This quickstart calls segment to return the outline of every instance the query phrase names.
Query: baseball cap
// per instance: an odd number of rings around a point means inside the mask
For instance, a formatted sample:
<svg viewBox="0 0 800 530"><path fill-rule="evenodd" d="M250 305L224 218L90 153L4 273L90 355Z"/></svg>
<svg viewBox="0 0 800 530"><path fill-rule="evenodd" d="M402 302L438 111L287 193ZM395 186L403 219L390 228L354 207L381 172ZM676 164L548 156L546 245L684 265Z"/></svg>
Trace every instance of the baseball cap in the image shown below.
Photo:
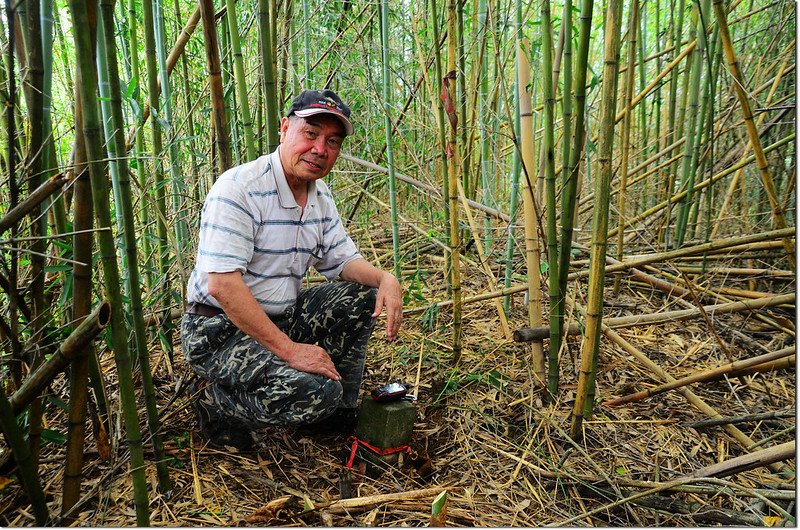
<svg viewBox="0 0 800 530"><path fill-rule="evenodd" d="M326 89L321 91L317 90L304 90L294 99L287 113L287 116L294 114L301 117L306 117L317 114L325 113L330 114L338 118L344 126L347 135L352 135L355 130L349 118L351 112L350 109L335 92Z"/></svg>

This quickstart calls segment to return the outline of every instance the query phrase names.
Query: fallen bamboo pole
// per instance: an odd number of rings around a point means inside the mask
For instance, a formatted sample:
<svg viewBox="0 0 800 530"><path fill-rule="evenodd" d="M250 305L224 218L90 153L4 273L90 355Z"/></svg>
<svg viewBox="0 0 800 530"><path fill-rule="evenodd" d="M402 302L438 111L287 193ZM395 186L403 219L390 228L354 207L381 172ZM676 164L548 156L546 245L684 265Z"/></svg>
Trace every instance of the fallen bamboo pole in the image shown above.
<svg viewBox="0 0 800 530"><path fill-rule="evenodd" d="M387 494L382 494L338 500L326 505L317 506L316 510L324 511L335 514L346 513L356 510L361 510L368 509L375 506L394 502L413 501L423 499L433 498L445 491L449 490L445 487L440 486L431 488Z"/></svg>
<svg viewBox="0 0 800 530"><path fill-rule="evenodd" d="M18 414L52 381L55 376L66 368L74 358L86 351L86 346L109 324L111 313L111 306L108 301L103 300L62 343L56 352L36 369L23 383L17 391L9 398L14 414Z"/></svg>
<svg viewBox="0 0 800 530"><path fill-rule="evenodd" d="M751 234L711 242L690 247L686 247L666 252L649 254L629 259L618 264L607 266L606 274L658 262L666 261L680 257L701 255L709 251L766 240L779 239L785 239L795 234L795 226L785 228L757 234ZM590 270L586 269L572 273L568 276L572 279L588 276Z"/></svg>
<svg viewBox="0 0 800 530"><path fill-rule="evenodd" d="M640 401L661 393L691 384L708 380L714 377L733 372L735 370L747 368L786 357L790 356L795 350L794 346L762 355L739 361L735 361L713 369L700 372L691 375L659 386L651 389L637 392L603 402L604 406L614 407L637 401Z"/></svg>
<svg viewBox="0 0 800 530"><path fill-rule="evenodd" d="M690 309L640 315L634 315L604 319L604 323L610 328L614 329L686 320L703 315L700 308ZM702 310L712 314L725 314L765 308L792 303L796 300L796 293L790 293L773 297L747 300L704 306ZM542 326L534 328L521 328L514 331L514 342L525 342L533 340L542 340L549 336L549 327ZM573 322L568 328L567 333L571 335L577 335L581 333L581 328Z"/></svg>
<svg viewBox="0 0 800 530"><path fill-rule="evenodd" d="M697 429L701 429L729 424L733 424L749 422L761 422L767 420L785 418L793 418L797 415L795 410L781 411L756 414L750 414L732 417L723 417L704 420L688 424L687 427Z"/></svg>
<svg viewBox="0 0 800 530"><path fill-rule="evenodd" d="M711 465L697 470L688 475L690 477L712 477L719 478L740 473L749 470L794 458L796 454L795 442L791 441L782 444Z"/></svg>

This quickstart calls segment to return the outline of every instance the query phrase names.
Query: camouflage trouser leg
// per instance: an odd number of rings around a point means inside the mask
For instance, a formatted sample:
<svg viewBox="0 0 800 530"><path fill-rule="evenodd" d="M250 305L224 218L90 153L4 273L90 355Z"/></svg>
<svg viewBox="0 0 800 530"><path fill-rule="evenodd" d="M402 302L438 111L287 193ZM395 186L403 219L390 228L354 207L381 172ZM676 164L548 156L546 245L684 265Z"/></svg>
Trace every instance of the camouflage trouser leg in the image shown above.
<svg viewBox="0 0 800 530"><path fill-rule="evenodd" d="M367 346L375 321L371 316L375 305L375 290L352 282L334 282L301 291L295 304L279 317L273 317L274 323L296 342L317 343L327 351L342 378L340 382L322 376L294 370L281 359L236 328L224 314L209 318L191 314L184 315L182 322L182 343L184 356L192 368L211 383L201 398L208 405L252 428L259 428L271 424L300 425L310 423L327 416L337 408L356 408L362 378Z"/></svg>

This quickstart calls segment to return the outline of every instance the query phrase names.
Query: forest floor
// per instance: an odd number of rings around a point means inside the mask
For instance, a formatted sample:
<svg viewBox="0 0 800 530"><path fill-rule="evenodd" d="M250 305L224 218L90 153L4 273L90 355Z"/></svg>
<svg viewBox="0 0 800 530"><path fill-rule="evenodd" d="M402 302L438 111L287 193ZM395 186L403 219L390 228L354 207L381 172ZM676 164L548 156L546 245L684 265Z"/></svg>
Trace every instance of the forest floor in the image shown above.
<svg viewBox="0 0 800 530"><path fill-rule="evenodd" d="M494 301L489 300L464 306L464 351L456 369L450 348L450 311L408 315L398 341L387 342L380 320L371 341L362 391L395 379L413 385L417 398L412 449L430 458L432 473L424 478L406 462L382 472L349 470L350 494L359 501L339 502L348 444L344 436L311 436L286 427L258 431L255 451L239 453L207 447L199 437L186 386L191 375L177 348L171 366L160 351L152 359L174 489L169 497L156 492L155 468L149 464L151 525L160 526L429 526L432 501L441 488L448 490L447 524L454 526L742 526L795 525L795 459L718 478L687 478L694 471L748 453L722 426L701 429L690 424L708 418L677 389L617 408L597 405L593 416L584 422L584 443L575 443L567 436L580 363L580 337L571 337L561 356L561 381L557 404L543 404L543 391L533 385L529 346L504 338ZM675 378L795 345L793 335L762 322L754 312L713 316L713 333L704 319L618 329L617 333ZM736 424L761 449L795 440L796 380L794 368L694 384L687 388L723 417L776 412L776 419ZM101 460L91 434L87 435L84 498L74 526L133 526L135 520L125 441L115 437L112 461ZM616 343L604 338L598 363L597 402L662 384L662 380ZM620 293L613 297L608 280L605 315L611 317L680 309L673 300L650 288L623 281ZM51 512L60 511L64 445L44 444L40 469ZM17 480L0 484L0 525L29 527L34 522ZM406 291L416 306L441 298L444 281L434 265L431 275ZM793 330L794 308L779 307L757 312ZM527 325L521 295L515 295L509 322L511 331ZM109 375L109 396L117 403L114 362L106 352L100 359ZM795 292L794 280L767 284L760 282L776 294ZM464 286L464 297L493 290L469 279ZM62 379L51 387L52 394L66 402L66 384ZM49 428L60 429L64 418L52 413Z"/></svg>

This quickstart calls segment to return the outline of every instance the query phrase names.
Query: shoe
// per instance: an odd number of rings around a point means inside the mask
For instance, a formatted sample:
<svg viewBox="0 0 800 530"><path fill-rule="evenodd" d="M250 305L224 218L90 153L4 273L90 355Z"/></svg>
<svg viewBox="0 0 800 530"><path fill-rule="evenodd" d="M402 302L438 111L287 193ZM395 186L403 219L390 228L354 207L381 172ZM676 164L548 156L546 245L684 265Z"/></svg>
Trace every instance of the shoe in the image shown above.
<svg viewBox="0 0 800 530"><path fill-rule="evenodd" d="M357 425L358 415L358 410L355 408L338 408L330 415L313 423L305 425L301 428L303 432L310 434L337 434L346 435L353 434Z"/></svg>
<svg viewBox="0 0 800 530"><path fill-rule="evenodd" d="M203 439L210 444L218 447L233 448L239 451L245 451L251 449L253 445L252 436L248 428L241 423L221 413L213 407L207 393L208 380L199 379L193 386L193 407L197 417L200 434Z"/></svg>

